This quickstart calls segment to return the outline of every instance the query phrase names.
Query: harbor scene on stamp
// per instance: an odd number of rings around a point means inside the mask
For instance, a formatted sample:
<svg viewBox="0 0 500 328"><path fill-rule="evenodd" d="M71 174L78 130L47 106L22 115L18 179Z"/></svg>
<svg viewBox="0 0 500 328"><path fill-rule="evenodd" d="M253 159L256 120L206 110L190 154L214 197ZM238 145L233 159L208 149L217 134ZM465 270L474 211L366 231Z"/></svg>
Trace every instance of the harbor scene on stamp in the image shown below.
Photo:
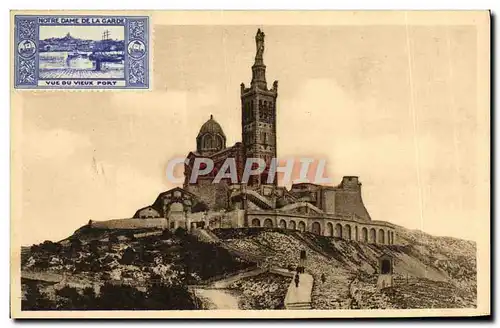
<svg viewBox="0 0 500 328"><path fill-rule="evenodd" d="M124 58L125 54L124 35L124 27L111 28L107 26L77 27L69 28L65 26L54 27L50 26L40 27L39 58L39 75L42 79L65 78L73 78L77 79L88 78L124 78Z"/></svg>

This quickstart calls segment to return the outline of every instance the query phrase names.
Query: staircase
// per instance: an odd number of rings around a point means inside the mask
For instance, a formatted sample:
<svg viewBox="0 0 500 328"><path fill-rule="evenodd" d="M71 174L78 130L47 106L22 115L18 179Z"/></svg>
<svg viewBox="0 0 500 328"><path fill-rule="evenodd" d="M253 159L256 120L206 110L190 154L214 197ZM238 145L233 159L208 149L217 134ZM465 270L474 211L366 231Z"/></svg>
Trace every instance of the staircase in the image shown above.
<svg viewBox="0 0 500 328"><path fill-rule="evenodd" d="M312 309L311 302L299 302L295 303L289 303L286 305L286 309L289 310L308 310Z"/></svg>
<svg viewBox="0 0 500 328"><path fill-rule="evenodd" d="M295 238L307 245L309 248L313 250L327 259L331 259L331 256L329 255L325 252L315 243L308 238L304 236L299 232L293 230L292 234Z"/></svg>
<svg viewBox="0 0 500 328"><path fill-rule="evenodd" d="M214 244L220 244L221 242L219 238L214 234L208 230L199 228L197 228L192 230L192 234L200 241L205 243Z"/></svg>
<svg viewBox="0 0 500 328"><path fill-rule="evenodd" d="M253 190L248 190L244 191L237 191L232 194L231 197L232 198L246 194L247 199L251 201L261 208L264 209L273 209L274 207L273 203L268 199L257 192Z"/></svg>
<svg viewBox="0 0 500 328"><path fill-rule="evenodd" d="M312 309L311 296L314 280L312 276L308 273L300 274L300 282L297 288L294 281L294 280L291 281L284 301L285 307L287 309L297 309L303 310Z"/></svg>

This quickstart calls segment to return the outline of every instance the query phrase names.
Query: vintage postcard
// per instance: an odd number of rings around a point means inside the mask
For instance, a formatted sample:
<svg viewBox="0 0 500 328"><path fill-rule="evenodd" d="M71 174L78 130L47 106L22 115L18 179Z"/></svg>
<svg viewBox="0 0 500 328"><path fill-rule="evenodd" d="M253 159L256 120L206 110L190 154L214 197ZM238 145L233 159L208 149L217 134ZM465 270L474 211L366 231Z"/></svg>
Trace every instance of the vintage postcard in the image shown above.
<svg viewBox="0 0 500 328"><path fill-rule="evenodd" d="M74 11L16 12L11 13L11 161L11 316L17 318L327 318L489 316L490 312L490 19L488 11L436 12L196 11Z"/></svg>

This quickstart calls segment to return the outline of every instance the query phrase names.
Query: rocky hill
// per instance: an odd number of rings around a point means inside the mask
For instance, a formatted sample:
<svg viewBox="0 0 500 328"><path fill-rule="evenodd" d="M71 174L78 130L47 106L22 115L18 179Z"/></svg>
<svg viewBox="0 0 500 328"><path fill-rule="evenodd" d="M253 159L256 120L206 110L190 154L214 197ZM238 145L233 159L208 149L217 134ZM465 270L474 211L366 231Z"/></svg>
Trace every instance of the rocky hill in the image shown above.
<svg viewBox="0 0 500 328"><path fill-rule="evenodd" d="M258 229L216 230L216 234L228 244L242 251L259 252L266 257L265 261L274 266L289 267L298 265L299 251L303 249L307 252L306 270L312 274L315 280L312 297L313 307L317 309L348 308L425 308L448 307L474 307L476 303L476 270L475 243L447 237L436 237L417 231L410 231L402 227L398 229L401 245L382 245L366 244L329 237L318 236L308 232L304 233L287 231ZM384 253L393 256L395 264L394 286L380 292L376 291L376 273L378 257ZM325 278L325 282L320 278L323 274ZM408 292L415 288L415 293Z"/></svg>
<svg viewBox="0 0 500 328"><path fill-rule="evenodd" d="M294 270L298 263L300 250L307 250L306 271L313 276L312 307L318 309L476 307L476 243L447 237L436 237L421 232L398 228L399 245L374 245L288 230L255 228L235 229L217 229L211 232L203 231L209 238L201 238L201 234L188 234L182 229L174 233L153 229L131 230L104 230L82 227L69 238L56 243L48 242L22 249L23 307L27 309L182 309L205 308L192 292L189 286L203 285L239 273L258 268L277 267ZM252 309L267 308L283 308L282 298L291 279L266 273L236 281L229 286L238 295L240 308ZM377 259L382 253L394 257L394 286L376 291Z"/></svg>

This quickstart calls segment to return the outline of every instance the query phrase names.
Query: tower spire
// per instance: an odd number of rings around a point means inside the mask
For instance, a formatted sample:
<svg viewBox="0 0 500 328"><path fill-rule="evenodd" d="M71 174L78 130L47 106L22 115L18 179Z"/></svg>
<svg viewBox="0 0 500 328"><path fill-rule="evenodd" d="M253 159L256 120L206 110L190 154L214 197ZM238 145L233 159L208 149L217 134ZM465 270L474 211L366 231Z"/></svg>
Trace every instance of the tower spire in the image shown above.
<svg viewBox="0 0 500 328"><path fill-rule="evenodd" d="M267 90L267 84L265 75L266 67L263 60L264 48L265 50L264 41L265 35L259 28L255 37L256 43L256 53L254 65L252 67L252 78L251 85L252 87L256 86L260 89Z"/></svg>
<svg viewBox="0 0 500 328"><path fill-rule="evenodd" d="M256 52L255 61L254 65L263 65L263 62L264 44L265 35L259 28L255 37L256 43Z"/></svg>
<svg viewBox="0 0 500 328"><path fill-rule="evenodd" d="M256 50L255 60L252 69L252 78L250 88L246 88L243 83L240 85L242 110L242 141L245 158L258 158L269 164L276 155L276 103L278 94L277 87L277 82L274 82L271 89L267 89L266 76L266 67L263 60L265 35L259 28L255 36ZM248 185L268 184L268 176L269 172L265 171L261 175L249 177ZM277 184L276 175L273 180L273 185Z"/></svg>

